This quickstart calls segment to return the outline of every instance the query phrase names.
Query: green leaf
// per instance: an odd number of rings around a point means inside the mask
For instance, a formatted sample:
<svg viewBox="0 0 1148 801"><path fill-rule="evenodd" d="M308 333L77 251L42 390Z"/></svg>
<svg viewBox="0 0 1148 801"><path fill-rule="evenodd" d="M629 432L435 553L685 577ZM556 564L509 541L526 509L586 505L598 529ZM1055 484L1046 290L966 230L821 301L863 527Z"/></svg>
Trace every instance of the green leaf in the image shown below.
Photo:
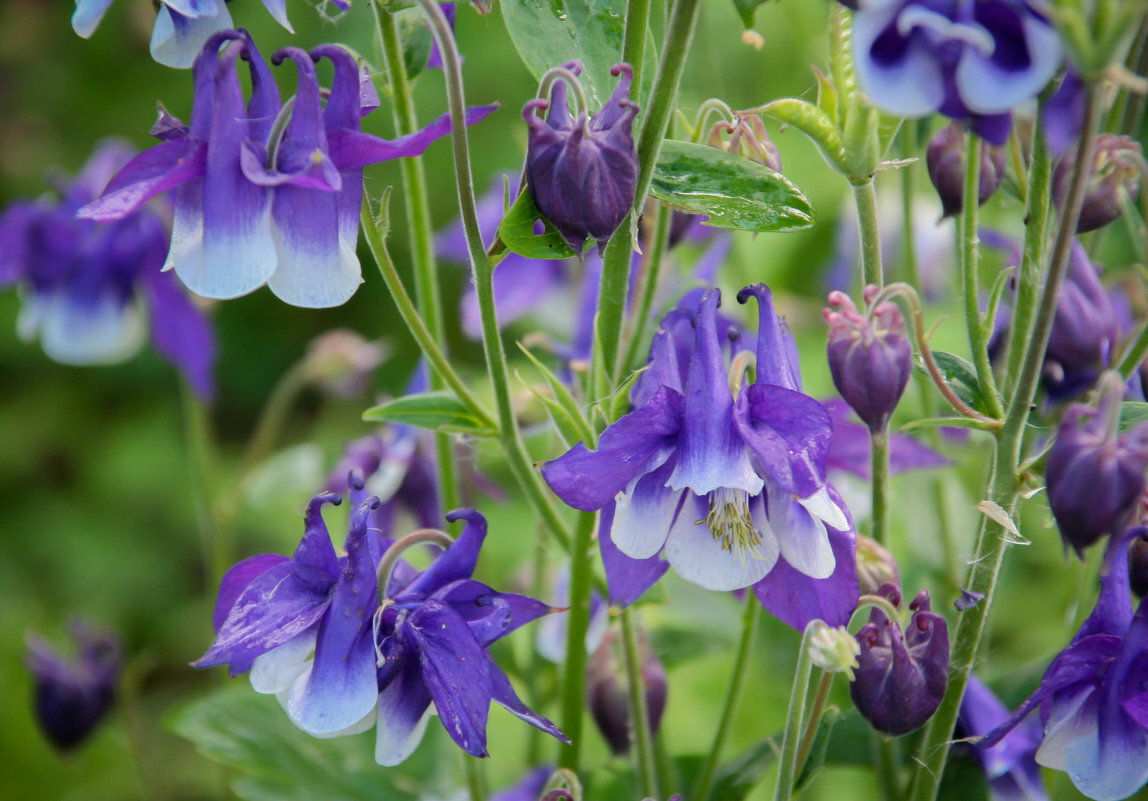
<svg viewBox="0 0 1148 801"><path fill-rule="evenodd" d="M574 256L575 252L552 224L541 215L534 203L529 191L523 190L503 218L499 226L499 237L508 250L528 258L539 259L560 259ZM546 229L543 234L534 234L535 223L541 219ZM593 240L588 240L588 246L594 246Z"/></svg>
<svg viewBox="0 0 1148 801"><path fill-rule="evenodd" d="M411 8L399 11L395 14L402 46L404 63L409 81L413 80L426 68L433 44L433 36L425 21L426 17L420 9Z"/></svg>
<svg viewBox="0 0 1148 801"><path fill-rule="evenodd" d="M692 213L710 215L709 226L759 232L800 230L812 226L814 211L809 201L795 185L782 175L761 164L706 145L669 140L663 143L651 186L651 194L671 206Z"/></svg>
<svg viewBox="0 0 1148 801"><path fill-rule="evenodd" d="M821 109L807 102L791 98L786 98L769 103L761 109L762 113L799 130L812 140L832 168L845 175L849 173L844 146L839 130L832 119Z"/></svg>
<svg viewBox="0 0 1148 801"><path fill-rule="evenodd" d="M777 751L780 747L781 738L780 734L775 738L768 738L760 741L731 761L718 768L710 796L713 801L740 801L746 797L763 778L777 757Z"/></svg>
<svg viewBox="0 0 1148 801"><path fill-rule="evenodd" d="M899 428L903 434L920 428L941 427L947 427L982 430L992 430L995 425L971 418L946 416L947 417L936 417L924 418L908 422Z"/></svg>
<svg viewBox="0 0 1148 801"><path fill-rule="evenodd" d="M607 415L611 424L615 422L630 411L631 405L630 394L633 386L646 368L645 367L635 371L626 379L613 395Z"/></svg>
<svg viewBox="0 0 1148 801"><path fill-rule="evenodd" d="M733 0L733 3L744 24L747 29L753 27L755 12L757 7L764 4L768 0Z"/></svg>
<svg viewBox="0 0 1148 801"><path fill-rule="evenodd" d="M933 350L932 354L943 376L958 397L972 408L983 412L985 408L982 395L976 375L975 368L969 361L955 354L943 351ZM920 370L925 368L918 366Z"/></svg>
<svg viewBox="0 0 1148 801"><path fill-rule="evenodd" d="M448 390L407 395L371 408L363 412L363 419L368 421L409 424L445 433L465 434L477 437L489 437L498 433L476 416Z"/></svg>
<svg viewBox="0 0 1148 801"><path fill-rule="evenodd" d="M274 698L244 689L227 688L178 710L169 722L171 730L193 743L206 757L227 765L243 775L233 783L236 793L250 801L275 798L284 801L307 801L319 798L329 801L413 801L418 797L412 788L429 793L425 777L438 775L432 767L435 749L427 742L401 768L383 770L373 761L374 733L325 740L313 737L294 727Z"/></svg>
<svg viewBox="0 0 1148 801"><path fill-rule="evenodd" d="M1011 267L999 272L992 288L986 313L981 324L984 341L989 342L994 329L1000 303L1004 289L1007 285L1009 276L1014 273L1015 268Z"/></svg>
<svg viewBox="0 0 1148 801"><path fill-rule="evenodd" d="M1126 431L1148 421L1148 402L1122 402L1120 412L1119 429L1121 432Z"/></svg>
<svg viewBox="0 0 1148 801"><path fill-rule="evenodd" d="M728 636L712 628L688 627L669 623L665 623L652 630L650 636L652 648L668 671L676 667L725 650L729 650L732 644Z"/></svg>
<svg viewBox="0 0 1148 801"><path fill-rule="evenodd" d="M825 710L820 719L804 765L800 766L799 773L794 785L795 789L799 790L814 778L825 764L828 754L828 749L833 729L842 716L839 710L835 707L830 707Z"/></svg>
<svg viewBox="0 0 1148 801"><path fill-rule="evenodd" d="M619 78L610 75L611 68L622 60L626 0L502 0L500 7L507 30L521 58L537 81L549 70L571 61L581 61L583 68L580 78L591 113L603 107L613 92ZM656 67L655 47L652 31L647 36L638 98L647 99Z"/></svg>
<svg viewBox="0 0 1148 801"><path fill-rule="evenodd" d="M563 382L522 344L517 343L520 349L544 377L554 397L535 391L531 386L531 391L546 405L551 417L568 443L584 442L587 448L592 449L596 446L596 437L585 416L581 406Z"/></svg>

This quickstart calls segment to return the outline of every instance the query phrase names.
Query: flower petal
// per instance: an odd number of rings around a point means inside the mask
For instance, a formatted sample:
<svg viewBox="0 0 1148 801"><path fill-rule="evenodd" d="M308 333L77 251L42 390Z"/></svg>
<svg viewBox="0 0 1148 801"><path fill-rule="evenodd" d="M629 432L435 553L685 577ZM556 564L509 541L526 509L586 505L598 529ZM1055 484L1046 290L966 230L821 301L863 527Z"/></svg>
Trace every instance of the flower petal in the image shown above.
<svg viewBox="0 0 1148 801"><path fill-rule="evenodd" d="M631 605L669 569L669 563L656 552L648 558L640 559L633 558L623 553L613 541L614 504L609 504L602 510L599 525L599 545L604 567L611 604L623 607Z"/></svg>
<svg viewBox="0 0 1148 801"><path fill-rule="evenodd" d="M487 523L485 517L473 509L463 509L450 512L445 516L448 522L463 520L467 523L462 533L426 570L421 573L396 596L396 601L426 598L436 591L455 581L470 578L477 563L479 552L487 533Z"/></svg>
<svg viewBox="0 0 1148 801"><path fill-rule="evenodd" d="M241 594L254 579L272 567L287 561L287 557L276 554L259 554L241 561L226 571L222 578L213 615L213 627L218 632Z"/></svg>
<svg viewBox="0 0 1148 801"><path fill-rule="evenodd" d="M870 101L875 105L899 116L919 117L936 110L944 99L943 75L935 54L923 37L898 32L898 18L904 7L903 3L887 3L882 7L865 8L853 14L853 47L855 67L860 84Z"/></svg>
<svg viewBox="0 0 1148 801"><path fill-rule="evenodd" d="M548 719L530 710L518 697L508 679L500 668L488 656L489 670L492 688L492 700L497 703L516 717L551 735L564 743L570 744L570 740Z"/></svg>
<svg viewBox="0 0 1148 801"><path fill-rule="evenodd" d="M191 67L210 36L219 31L231 28L233 23L226 4L220 2L214 14L203 14L193 17L183 15L165 5L160 5L151 37L150 50L153 59L162 65L182 69Z"/></svg>
<svg viewBox="0 0 1148 801"><path fill-rule="evenodd" d="M398 765L411 755L422 739L433 709L430 695L420 675L418 663L412 656L407 658L400 673L379 692L375 758L379 765L389 767Z"/></svg>
<svg viewBox="0 0 1148 801"><path fill-rule="evenodd" d="M974 11L978 22L994 35L995 50L986 57L976 47L967 46L956 70L955 79L963 103L972 111L979 114L997 114L1010 111L1015 106L1035 96L1055 74L1060 65L1063 53L1059 34L1053 26L1035 16L1023 4L1017 7L1001 2L975 4ZM998 23L1004 30L993 30ZM1020 30L1014 28L1019 22Z"/></svg>
<svg viewBox="0 0 1148 801"><path fill-rule="evenodd" d="M832 575L835 567L835 557L829 541L826 525L821 518L811 513L800 500L792 497L772 484L768 484L768 517L782 556L797 571L812 578L823 579ZM841 528L848 529L847 521Z"/></svg>
<svg viewBox="0 0 1148 801"><path fill-rule="evenodd" d="M826 462L833 434L832 425L828 414L818 402L800 392L769 384L756 383L745 388L739 396L734 420L741 438L750 449L764 474L786 492L802 498L812 495L825 486Z"/></svg>
<svg viewBox="0 0 1148 801"><path fill-rule="evenodd" d="M753 553L724 550L705 523L705 518L708 510L705 498L690 495L686 498L684 506L670 532L665 547L665 556L678 574L687 581L711 590L728 591L750 586L763 578L776 564L779 554L777 542L769 528L757 528L760 541Z"/></svg>
<svg viewBox="0 0 1148 801"><path fill-rule="evenodd" d="M256 658L253 662L249 677L253 689L258 693L279 695L285 693L300 676L307 670L307 661L313 652L316 640L316 626L308 630Z"/></svg>
<svg viewBox="0 0 1148 801"><path fill-rule="evenodd" d="M112 1L113 0L76 0L76 7L71 20L72 26L76 34L84 38L90 38L100 23Z"/></svg>
<svg viewBox="0 0 1148 801"><path fill-rule="evenodd" d="M191 301L170 272L146 271L142 277L144 290L147 294L150 314L151 339L155 348L181 371L185 379L201 399L210 399L214 393L213 369L215 358L215 346L213 333L207 318Z"/></svg>
<svg viewBox="0 0 1148 801"><path fill-rule="evenodd" d="M450 133L450 114L443 114L419 131L391 140L385 140L356 130L340 129L328 131L328 142L332 159L340 170L359 168L372 164L397 158L421 155L434 142ZM483 119L498 108L498 104L468 108L466 115L466 124L471 125Z"/></svg>
<svg viewBox="0 0 1148 801"><path fill-rule="evenodd" d="M638 478L633 487L617 495L614 502L612 526L607 529L611 540L621 553L633 559L642 560L655 556L661 551L674 520L677 516L686 491L671 489L666 484L676 467L673 460Z"/></svg>
<svg viewBox="0 0 1148 801"><path fill-rule="evenodd" d="M26 299L18 321L18 329L25 338L38 334L45 353L58 363L76 365L107 364L122 362L138 352L146 339L145 317L135 299L124 299L118 291L111 289L90 297L77 297L75 293L64 290L45 295L30 294Z"/></svg>

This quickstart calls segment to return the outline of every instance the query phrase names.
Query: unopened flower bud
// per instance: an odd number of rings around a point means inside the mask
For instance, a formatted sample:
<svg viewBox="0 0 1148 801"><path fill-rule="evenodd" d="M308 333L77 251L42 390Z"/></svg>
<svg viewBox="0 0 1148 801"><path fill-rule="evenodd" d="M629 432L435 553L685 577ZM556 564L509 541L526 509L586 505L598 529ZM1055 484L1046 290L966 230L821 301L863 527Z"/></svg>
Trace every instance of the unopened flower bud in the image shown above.
<svg viewBox="0 0 1148 801"><path fill-rule="evenodd" d="M328 393L340 397L350 397L360 393L366 389L372 372L387 358L387 350L381 341L368 341L352 330L340 328L329 331L318 336L309 343L304 368L307 378Z"/></svg>
<svg viewBox="0 0 1148 801"><path fill-rule="evenodd" d="M1072 244L1068 273L1057 300L1057 307L1046 351L1046 362L1054 363L1067 373L1091 369L1087 383L1091 384L1109 359L1113 348L1120 335L1119 322L1110 298L1103 285L1083 246L1075 239Z"/></svg>
<svg viewBox="0 0 1148 801"><path fill-rule="evenodd" d="M588 118L584 110L579 109L577 119L572 116L567 105L567 88L562 78L554 82L550 99L534 99L524 106L523 115L529 127L526 175L532 197L538 209L559 231L578 254L587 238L596 239L600 246L609 238L633 207L638 173L637 155L633 135L633 121L639 106L628 99L633 73L630 65L622 63L612 68L612 74L622 76L614 93L600 111ZM549 107L547 120L540 119L534 111ZM581 66L572 63L566 67L575 73Z"/></svg>
<svg viewBox="0 0 1148 801"><path fill-rule="evenodd" d="M1129 573L1132 592L1141 598L1148 596L1148 527L1138 525L1136 534L1129 533L1135 538L1130 542L1128 555L1129 563Z"/></svg>
<svg viewBox="0 0 1148 801"><path fill-rule="evenodd" d="M835 386L844 399L874 434L884 430L907 384L912 368L912 349L904 331L904 321L898 307L892 302L881 303L866 315L861 315L850 298L842 292L834 291L828 297L829 303L838 309L823 309L823 316L829 327L828 360ZM865 289L866 300L871 302L878 292L877 287L871 285Z"/></svg>
<svg viewBox="0 0 1148 801"><path fill-rule="evenodd" d="M845 673L850 680L854 680L854 671L859 665L857 658L860 652L860 647L857 641L844 626L830 627L822 621L814 621L815 631L810 635L809 646L810 657L814 664L828 672Z"/></svg>
<svg viewBox="0 0 1148 801"><path fill-rule="evenodd" d="M777 148L770 138L760 118L752 114L738 115L735 124L722 120L712 126L707 136L707 144L711 146L763 164L777 172L781 172L781 158ZM728 142L722 137L728 135Z"/></svg>
<svg viewBox="0 0 1148 801"><path fill-rule="evenodd" d="M904 633L898 621L890 620L880 608L871 609L869 622L858 632L857 639L860 645L859 668L851 687L851 697L860 712L878 731L894 736L906 734L922 726L937 709L945 693L949 662L949 644L946 620L942 616L931 612L928 592L923 589L909 607L913 613ZM900 605L900 592L892 585L887 585L878 592L896 606Z"/></svg>
<svg viewBox="0 0 1148 801"><path fill-rule="evenodd" d="M1046 480L1049 504L1066 548L1070 546L1083 558L1083 551L1107 533L1119 531L1128 521L1145 489L1145 470L1148 466L1148 422L1118 436L1117 432L1124 381L1115 373L1109 373L1103 381L1100 398L1096 409L1076 403L1066 411L1047 459Z"/></svg>
<svg viewBox="0 0 1148 801"><path fill-rule="evenodd" d="M65 660L46 642L34 635L29 634L27 664L35 683L34 707L36 718L47 738L61 751L72 749L86 739L110 709L115 700L115 687L120 668L119 646L115 637L105 632L95 631L78 622L71 627L76 649L75 659Z"/></svg>
<svg viewBox="0 0 1148 801"><path fill-rule="evenodd" d="M1139 195L1144 158L1140 144L1127 136L1102 133L1096 137L1091 173L1088 177L1082 209L1076 231L1080 234L1106 226L1123 215L1123 201L1134 202ZM1058 210L1062 211L1076 166L1078 149L1073 147L1058 163L1053 176L1053 200Z"/></svg>
<svg viewBox="0 0 1148 801"><path fill-rule="evenodd" d="M612 631L607 634L598 650L591 657L587 670L588 699L591 712L600 731L615 754L624 754L629 750L631 742L630 706L628 700L628 686L621 652L621 645ZM638 648L651 733L656 732L664 710L667 696L667 685L664 667L653 652L644 633L639 632Z"/></svg>
<svg viewBox="0 0 1148 801"><path fill-rule="evenodd" d="M900 586L901 581L898 565L892 553L873 539L859 534L856 542L857 564L861 594L875 594L885 583Z"/></svg>
<svg viewBox="0 0 1148 801"><path fill-rule="evenodd" d="M956 215L962 210L967 156L966 135L957 123L953 122L941 129L930 141L927 148L926 159L929 176L942 201L942 218ZM986 141L981 144L981 162L978 193L978 205L984 205L1002 183L1006 170L1006 155L1003 147L990 146Z"/></svg>

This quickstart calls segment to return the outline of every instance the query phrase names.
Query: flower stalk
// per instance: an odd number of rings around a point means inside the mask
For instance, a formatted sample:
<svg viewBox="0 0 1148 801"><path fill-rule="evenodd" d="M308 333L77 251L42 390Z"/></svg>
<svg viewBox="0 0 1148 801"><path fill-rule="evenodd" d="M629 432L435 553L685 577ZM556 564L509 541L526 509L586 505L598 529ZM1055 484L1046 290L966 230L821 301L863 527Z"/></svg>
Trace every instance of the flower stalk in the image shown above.
<svg viewBox="0 0 1148 801"><path fill-rule="evenodd" d="M862 271L863 286L874 284L884 288L884 275L880 242L875 185L871 178L861 184L852 184L856 203L861 243Z"/></svg>
<svg viewBox="0 0 1148 801"><path fill-rule="evenodd" d="M632 607L626 607L619 612L623 635L623 645L630 711L630 718L634 733L635 755L639 785L643 797L659 798L658 779L646 693L642 670L637 634L633 621Z"/></svg>
<svg viewBox="0 0 1148 801"><path fill-rule="evenodd" d="M562 685L562 729L571 741L570 745L560 747L558 766L577 773L580 761L583 725L587 660L586 633L589 625L592 576L593 537L597 522L597 514L584 512L578 517L571 546L570 608L567 614L567 633Z"/></svg>
<svg viewBox="0 0 1148 801"><path fill-rule="evenodd" d="M793 792L793 785L797 775L797 751L803 729L805 708L813 664L810 654L810 639L821 623L815 620L810 622L803 633L790 698L779 763L779 768L773 801L789 801Z"/></svg>

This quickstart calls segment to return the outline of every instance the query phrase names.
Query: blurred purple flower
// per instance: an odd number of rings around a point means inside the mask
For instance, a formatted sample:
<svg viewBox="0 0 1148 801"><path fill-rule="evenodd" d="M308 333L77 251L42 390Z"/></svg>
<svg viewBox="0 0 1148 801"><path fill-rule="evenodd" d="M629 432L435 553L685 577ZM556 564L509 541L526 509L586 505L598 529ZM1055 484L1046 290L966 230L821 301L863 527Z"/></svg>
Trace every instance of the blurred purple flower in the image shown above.
<svg viewBox="0 0 1148 801"><path fill-rule="evenodd" d="M61 188L61 198L16 202L0 216L0 286L18 284L24 292L18 330L24 338L39 337L46 354L60 363L79 365L113 363L129 358L143 345L149 325L151 338L156 349L179 369L200 397L213 395L214 340L210 326L170 274L161 272L169 238L160 214L146 206L110 224L78 219L75 211L98 196L112 175L135 154L128 145L110 140L100 145L76 178Z"/></svg>
<svg viewBox="0 0 1148 801"><path fill-rule="evenodd" d="M992 748L972 750L986 776L993 801L1047 801L1047 796L1037 763L1034 758L1041 741L1041 729L1038 721L1030 719L1011 732ZM1009 719L1009 711L986 685L971 672L960 707L956 733L957 737L982 737Z"/></svg>
<svg viewBox="0 0 1148 801"><path fill-rule="evenodd" d="M833 436L827 456L827 467L829 471L842 471L867 480L871 477L870 435L867 427L857 421L851 409L841 398L831 398L820 401L829 414L833 425ZM889 435L890 471L893 475L910 470L938 467L950 464L947 458L909 436L894 433Z"/></svg>
<svg viewBox="0 0 1148 801"><path fill-rule="evenodd" d="M1087 173L1085 193L1079 221L1076 229L1077 233L1085 233L1108 225L1123 216L1125 204L1133 204L1139 196L1142 175L1148 172L1141 145L1130 137L1101 132L1095 139L1091 169ZM1053 200L1057 210L1062 211L1070 187L1071 177L1075 170L1078 148L1071 148L1057 163L1053 176Z"/></svg>
<svg viewBox="0 0 1148 801"><path fill-rule="evenodd" d="M544 765L529 771L519 782L509 787L493 793L489 796L489 801L536 801L542 793L553 771L552 766Z"/></svg>
<svg viewBox="0 0 1148 801"><path fill-rule="evenodd" d="M1059 158L1072 146L1081 132L1085 108L1085 87L1075 70L1069 69L1057 90L1045 105L1042 111L1042 122L1046 142L1052 158Z"/></svg>
<svg viewBox="0 0 1148 801"><path fill-rule="evenodd" d="M598 729L615 755L629 753L633 729L626 674L616 631L610 631L592 656L587 666L587 702ZM665 668L652 649L645 632L638 629L638 659L646 702L648 726L651 733L657 734L667 699L668 689Z"/></svg>
<svg viewBox="0 0 1148 801"><path fill-rule="evenodd" d="M966 135L955 121L940 130L927 144L926 161L930 179L942 203L942 219L960 213L963 206L967 154ZM980 171L978 189L978 205L983 205L997 190L1005 177L1007 165L1005 149L982 141L980 149Z"/></svg>
<svg viewBox="0 0 1148 801"><path fill-rule="evenodd" d="M174 230L168 264L194 293L223 300L249 293L266 282L277 296L293 305L314 308L342 305L362 282L356 250L362 196L362 168L368 164L421 153L434 141L450 132L448 114L419 131L389 142L359 131L360 119L379 105L371 83L349 52L337 45L322 45L309 54L296 48L283 48L272 61L293 60L299 76L296 98L283 105L268 67L245 30L226 30L209 37L194 67L195 99L190 128L164 112L153 132L163 142L136 157L112 180L102 198L80 210L83 216L101 220L119 219L159 192L176 189ZM334 82L324 108L313 61L328 57L334 64ZM248 60L253 92L246 108L236 68L240 56ZM468 122L474 123L495 109L493 105L468 111Z"/></svg>
<svg viewBox="0 0 1148 801"><path fill-rule="evenodd" d="M34 682L34 712L40 728L55 747L62 751L73 749L85 740L110 710L115 701L116 685L121 668L119 643L115 635L93 629L75 620L70 627L75 649L75 658L65 659L45 640L30 631L26 638L27 653L25 660Z"/></svg>

